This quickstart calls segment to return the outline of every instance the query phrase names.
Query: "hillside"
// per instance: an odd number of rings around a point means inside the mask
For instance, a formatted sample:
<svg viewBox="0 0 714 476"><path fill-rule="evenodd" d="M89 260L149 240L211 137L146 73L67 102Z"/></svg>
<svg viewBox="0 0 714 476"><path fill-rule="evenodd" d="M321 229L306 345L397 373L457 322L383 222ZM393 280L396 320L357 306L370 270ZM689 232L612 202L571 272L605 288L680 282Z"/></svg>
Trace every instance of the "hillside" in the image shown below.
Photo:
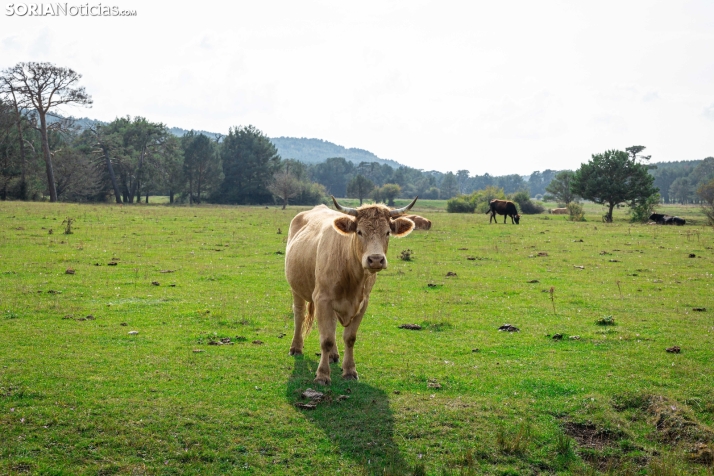
<svg viewBox="0 0 714 476"><path fill-rule="evenodd" d="M333 157L341 157L358 164L361 162L377 162L381 164L386 164L394 168L402 166L395 161L381 158L366 150L355 148L347 148L321 139L307 138L280 137L278 138L271 138L272 143L276 146L282 158L289 158L298 160L307 163L319 163Z"/></svg>

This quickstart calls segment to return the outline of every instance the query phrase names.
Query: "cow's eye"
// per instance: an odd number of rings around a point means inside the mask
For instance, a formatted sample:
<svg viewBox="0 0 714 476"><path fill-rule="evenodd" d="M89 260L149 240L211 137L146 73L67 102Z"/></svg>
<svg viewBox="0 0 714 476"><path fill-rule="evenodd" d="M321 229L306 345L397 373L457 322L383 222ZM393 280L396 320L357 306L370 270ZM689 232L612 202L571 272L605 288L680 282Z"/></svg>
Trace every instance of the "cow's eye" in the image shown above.
<svg viewBox="0 0 714 476"><path fill-rule="evenodd" d="M389 236L390 236L390 231L387 231L386 235Z"/></svg>
<svg viewBox="0 0 714 476"><path fill-rule="evenodd" d="M360 236L362 236L362 232L359 230L358 229L357 234Z"/></svg>

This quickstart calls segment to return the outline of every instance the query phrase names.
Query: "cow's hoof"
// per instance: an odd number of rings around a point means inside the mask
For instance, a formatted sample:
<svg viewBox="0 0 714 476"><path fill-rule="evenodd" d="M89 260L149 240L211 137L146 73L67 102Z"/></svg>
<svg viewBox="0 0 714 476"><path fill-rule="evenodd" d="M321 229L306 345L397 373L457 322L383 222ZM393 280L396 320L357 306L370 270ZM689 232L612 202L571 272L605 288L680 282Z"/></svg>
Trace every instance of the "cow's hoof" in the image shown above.
<svg viewBox="0 0 714 476"><path fill-rule="evenodd" d="M315 383L323 385L327 385L326 386L331 384L331 380L330 377L321 377L319 376L314 379L314 381Z"/></svg>
<svg viewBox="0 0 714 476"><path fill-rule="evenodd" d="M302 349L299 349L291 348L289 352L289 355L293 356L297 355L301 355L303 354Z"/></svg>
<svg viewBox="0 0 714 476"><path fill-rule="evenodd" d="M342 374L343 380L358 380L358 375L356 371L351 371L353 372L349 372Z"/></svg>
<svg viewBox="0 0 714 476"><path fill-rule="evenodd" d="M339 361L339 354L333 354L335 355L330 355L329 358L330 363L338 363Z"/></svg>

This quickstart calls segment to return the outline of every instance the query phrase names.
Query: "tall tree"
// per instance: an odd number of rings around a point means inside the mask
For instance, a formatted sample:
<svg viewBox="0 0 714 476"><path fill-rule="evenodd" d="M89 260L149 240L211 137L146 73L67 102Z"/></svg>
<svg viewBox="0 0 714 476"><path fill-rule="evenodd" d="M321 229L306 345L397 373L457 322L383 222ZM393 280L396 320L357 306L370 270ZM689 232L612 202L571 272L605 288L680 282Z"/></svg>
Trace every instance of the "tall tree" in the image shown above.
<svg viewBox="0 0 714 476"><path fill-rule="evenodd" d="M545 190L548 194L544 197L548 200L554 200L565 205L566 206L577 199L576 195L572 190L571 186L575 173L567 170L558 173L548 185Z"/></svg>
<svg viewBox="0 0 714 476"><path fill-rule="evenodd" d="M698 187L697 192L698 197L702 200L702 209L705 214L708 218L709 224L714 226L714 179L710 180L710 181L703 183Z"/></svg>
<svg viewBox="0 0 714 476"><path fill-rule="evenodd" d="M591 201L608 206L608 210L603 219L607 222L612 222L612 213L615 206L626 201L641 200L658 192L653 186L654 177L648 173L648 167L631 159L627 152L616 150L609 150L601 154L593 154L591 160L576 171L571 186L573 192Z"/></svg>
<svg viewBox="0 0 714 476"><path fill-rule="evenodd" d="M529 177L527 185L532 196L542 195L546 194L546 188L559 172L551 169L547 169L542 172L538 171L534 171Z"/></svg>
<svg viewBox="0 0 714 476"><path fill-rule="evenodd" d="M82 76L69 68L58 67L50 63L24 62L3 71L3 75L12 89L34 109L39 117L39 129L41 134L43 155L45 160L50 200L55 203L58 199L48 138L48 131L47 116L51 109L61 105L68 104L91 106L92 100L83 87L76 86Z"/></svg>
<svg viewBox="0 0 714 476"><path fill-rule="evenodd" d="M87 130L95 137L98 150L96 151L104 162L107 171L107 175L111 183L117 205L122 203L122 198L115 172L111 156L112 152L120 147L121 141L117 131L110 128L106 128L102 125L94 125Z"/></svg>
<svg viewBox="0 0 714 476"><path fill-rule="evenodd" d="M456 176L457 183L458 187L458 193L462 194L466 193L466 185L469 178L469 171L464 169L457 171Z"/></svg>
<svg viewBox="0 0 714 476"><path fill-rule="evenodd" d="M448 172L443 178L440 189L442 190L440 195L442 199L448 199L454 197L458 192L458 186L456 177L452 172Z"/></svg>
<svg viewBox="0 0 714 476"><path fill-rule="evenodd" d="M361 206L365 197L366 199L375 187L374 183L362 175L357 175L350 181L347 187L347 196L351 198L358 198L360 201Z"/></svg>
<svg viewBox="0 0 714 476"><path fill-rule="evenodd" d="M639 145L635 145L637 146L632 146L625 149L628 154L633 162L634 162L638 159L647 161L651 159L651 155L649 156L639 155L647 147Z"/></svg>
<svg viewBox="0 0 714 476"><path fill-rule="evenodd" d="M225 177L215 197L218 202L243 204L272 202L272 194L267 188L280 163L280 157L274 145L262 132L250 124L249 126L231 128L228 135L223 139L221 150L222 165Z"/></svg>
<svg viewBox="0 0 714 476"><path fill-rule="evenodd" d="M0 76L0 100L6 103L12 109L14 117L14 125L17 131L17 146L21 167L21 175L18 193L19 198L25 201L28 197L27 174L27 163L25 151L24 126L27 123L26 114L22 112L27 109L27 103L20 103L20 99L13 83L11 76L4 74Z"/></svg>
<svg viewBox="0 0 714 476"><path fill-rule="evenodd" d="M312 179L317 182L322 184L327 188L328 192L337 197L346 197L346 192L347 184L355 171L355 167L353 163L341 157L328 158L325 162L315 165L311 171Z"/></svg>
<svg viewBox="0 0 714 476"><path fill-rule="evenodd" d="M688 177L679 177L674 180L669 189L669 194L672 199L679 202L681 204L687 203L691 200L693 195L694 189Z"/></svg>
<svg viewBox="0 0 714 476"><path fill-rule="evenodd" d="M206 188L216 184L220 175L220 160L216 150L215 143L203 134L197 133L190 131L183 136L182 141L184 157L184 173L189 185L189 199L190 203L201 203L201 194Z"/></svg>

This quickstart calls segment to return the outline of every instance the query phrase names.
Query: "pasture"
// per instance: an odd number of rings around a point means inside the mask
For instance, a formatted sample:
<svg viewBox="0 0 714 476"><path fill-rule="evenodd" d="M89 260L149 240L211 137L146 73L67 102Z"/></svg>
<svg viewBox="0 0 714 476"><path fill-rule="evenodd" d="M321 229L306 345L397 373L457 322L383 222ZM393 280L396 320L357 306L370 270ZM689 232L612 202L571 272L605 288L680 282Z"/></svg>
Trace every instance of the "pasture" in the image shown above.
<svg viewBox="0 0 714 476"><path fill-rule="evenodd" d="M666 207L663 211L687 218L687 227L631 225L619 210L612 225L600 222L601 207L587 207L587 222L574 223L561 216L523 216L520 225L488 225L488 215L445 214L443 203L418 202L414 211L433 220L433 229L390 241L389 268L380 273L354 349L360 381L343 382L336 363L330 388L313 384L319 349L316 329L307 337L304 357L288 356L292 330L291 296L282 272L288 223L301 208L109 206L0 202L0 474L419 474L712 474L714 443L714 233L694 208ZM326 393L314 409L297 408L307 387ZM518 327L520 332L498 331L504 323ZM72 234L64 234L66 217L72 218ZM411 261L398 259L403 250L411 250ZM422 330L401 329L402 324L418 324ZM666 352L677 345L681 353Z"/></svg>

